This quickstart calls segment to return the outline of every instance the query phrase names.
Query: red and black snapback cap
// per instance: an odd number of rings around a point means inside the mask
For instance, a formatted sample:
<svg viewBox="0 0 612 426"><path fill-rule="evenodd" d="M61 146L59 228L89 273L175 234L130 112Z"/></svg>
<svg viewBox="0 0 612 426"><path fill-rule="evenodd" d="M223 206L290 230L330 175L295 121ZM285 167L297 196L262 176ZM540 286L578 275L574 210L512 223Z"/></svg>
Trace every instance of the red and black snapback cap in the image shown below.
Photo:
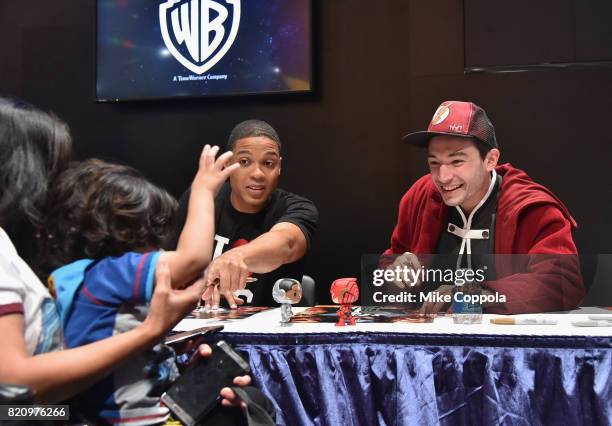
<svg viewBox="0 0 612 426"><path fill-rule="evenodd" d="M483 109L471 102L451 101L445 101L437 109L428 127L428 131L421 131L409 134L402 138L403 141L418 147L426 147L430 139L435 136L442 135L455 136L469 138L474 138L492 148L498 148L494 128Z"/></svg>

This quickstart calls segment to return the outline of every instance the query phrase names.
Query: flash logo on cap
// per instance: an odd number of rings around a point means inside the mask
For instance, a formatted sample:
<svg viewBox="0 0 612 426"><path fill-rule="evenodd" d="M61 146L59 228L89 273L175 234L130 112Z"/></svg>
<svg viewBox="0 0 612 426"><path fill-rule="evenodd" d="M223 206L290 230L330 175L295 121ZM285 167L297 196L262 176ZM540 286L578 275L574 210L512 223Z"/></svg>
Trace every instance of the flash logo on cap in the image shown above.
<svg viewBox="0 0 612 426"><path fill-rule="evenodd" d="M432 119L431 124L433 125L437 125L443 122L448 116L450 112L450 111L449 107L445 105L441 105L436 111Z"/></svg>

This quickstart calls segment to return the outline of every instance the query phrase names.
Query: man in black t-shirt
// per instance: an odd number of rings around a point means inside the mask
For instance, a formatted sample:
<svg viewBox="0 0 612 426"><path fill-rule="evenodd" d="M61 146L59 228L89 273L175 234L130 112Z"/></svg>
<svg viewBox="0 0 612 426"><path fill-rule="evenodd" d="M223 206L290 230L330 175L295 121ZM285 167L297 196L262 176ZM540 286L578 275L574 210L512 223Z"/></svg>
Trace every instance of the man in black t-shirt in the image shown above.
<svg viewBox="0 0 612 426"><path fill-rule="evenodd" d="M281 169L280 140L275 130L267 123L257 120L248 120L237 125L232 131L229 138L227 148L233 152L231 163L237 162L242 166L230 176L230 182L224 185L215 199L215 234L213 260L207 269L207 282L209 286L203 296L207 307L218 308L220 296L224 296L233 309L242 301L234 296L234 292L245 288L248 275L258 279L247 287L253 294L252 305L267 306L276 304L272 298L272 286L278 278L292 278L302 281L304 258L311 246L311 240L317 227L318 213L313 203L305 198L277 188ZM180 200L178 230L184 225L190 194L189 189Z"/></svg>

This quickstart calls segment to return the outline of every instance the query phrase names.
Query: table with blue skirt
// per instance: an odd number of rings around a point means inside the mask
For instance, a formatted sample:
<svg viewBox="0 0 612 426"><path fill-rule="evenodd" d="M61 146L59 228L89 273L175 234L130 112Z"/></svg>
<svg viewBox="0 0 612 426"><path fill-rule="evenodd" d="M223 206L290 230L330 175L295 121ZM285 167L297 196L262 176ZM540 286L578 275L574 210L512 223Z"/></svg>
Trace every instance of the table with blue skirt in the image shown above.
<svg viewBox="0 0 612 426"><path fill-rule="evenodd" d="M226 323L223 332L213 337L212 341L224 339L248 359L254 383L275 403L278 424L289 425L612 425L612 327L574 327L571 322L588 319L586 314L541 314L528 317L556 318L558 325L496 325L489 322L497 315L484 315L482 324L454 324L451 318L441 316L430 323L359 323L355 326L338 327L330 323L280 325L280 309L273 309L236 322ZM195 328L194 324L183 324L184 329Z"/></svg>

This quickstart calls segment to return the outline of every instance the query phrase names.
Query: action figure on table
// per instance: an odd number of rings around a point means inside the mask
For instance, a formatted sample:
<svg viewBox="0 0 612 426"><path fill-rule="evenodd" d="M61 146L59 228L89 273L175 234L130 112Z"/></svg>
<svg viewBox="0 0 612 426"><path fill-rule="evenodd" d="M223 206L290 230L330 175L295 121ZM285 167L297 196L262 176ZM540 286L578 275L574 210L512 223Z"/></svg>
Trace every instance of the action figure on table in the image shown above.
<svg viewBox="0 0 612 426"><path fill-rule="evenodd" d="M340 304L340 308L337 312L339 319L335 326L353 325L357 324L355 318L352 314L352 304L359 298L359 290L356 278L342 278L334 281L331 286L330 289L331 296L333 303Z"/></svg>
<svg viewBox="0 0 612 426"><path fill-rule="evenodd" d="M281 325L289 325L290 320L293 315L291 305L299 303L302 297L302 290L300 282L294 279L284 278L285 279L280 279L275 282L272 293L274 300L281 305Z"/></svg>

